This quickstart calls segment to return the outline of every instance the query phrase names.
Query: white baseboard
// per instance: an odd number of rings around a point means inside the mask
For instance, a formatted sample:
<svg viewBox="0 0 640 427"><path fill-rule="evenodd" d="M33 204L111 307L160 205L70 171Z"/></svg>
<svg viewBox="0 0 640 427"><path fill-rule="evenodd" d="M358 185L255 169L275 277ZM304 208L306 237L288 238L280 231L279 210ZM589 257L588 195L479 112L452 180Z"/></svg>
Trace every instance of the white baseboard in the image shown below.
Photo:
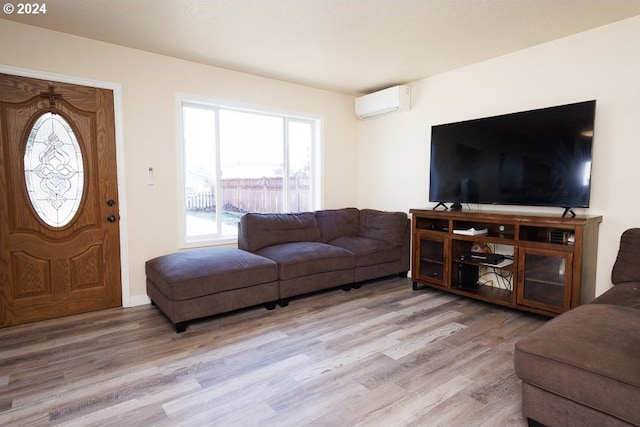
<svg viewBox="0 0 640 427"><path fill-rule="evenodd" d="M151 302L150 298L146 295L140 295L136 296L133 296L128 299L128 301L124 302L123 306L126 307L132 307L150 304Z"/></svg>

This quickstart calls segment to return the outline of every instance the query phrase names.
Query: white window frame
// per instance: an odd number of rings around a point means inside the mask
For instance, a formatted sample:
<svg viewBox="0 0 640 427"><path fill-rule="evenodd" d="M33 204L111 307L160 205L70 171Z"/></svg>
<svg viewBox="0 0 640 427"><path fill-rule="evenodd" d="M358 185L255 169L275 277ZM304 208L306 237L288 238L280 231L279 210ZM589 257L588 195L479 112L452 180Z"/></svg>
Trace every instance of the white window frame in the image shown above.
<svg viewBox="0 0 640 427"><path fill-rule="evenodd" d="M183 126L183 106L191 106L202 108L208 108L214 110L216 115L215 138L216 164L216 174L220 175L221 171L220 165L219 122L219 110L228 110L283 118L284 158L284 172L286 178L289 174L288 143L288 123L293 122L309 123L312 127L310 186L310 196L311 210L322 209L322 171L323 118L317 115L276 109L272 107L250 106L242 105L232 101L211 99L185 94L177 94L176 99L176 106L178 153L176 157L178 162L178 208L180 247L187 248L204 246L237 244L237 235L221 235L221 211L217 212L218 226L217 234L204 236L197 238L187 236L186 225L186 193L185 146ZM216 194L222 194L222 183L220 179L216 179ZM288 201L288 186L284 185L283 200Z"/></svg>

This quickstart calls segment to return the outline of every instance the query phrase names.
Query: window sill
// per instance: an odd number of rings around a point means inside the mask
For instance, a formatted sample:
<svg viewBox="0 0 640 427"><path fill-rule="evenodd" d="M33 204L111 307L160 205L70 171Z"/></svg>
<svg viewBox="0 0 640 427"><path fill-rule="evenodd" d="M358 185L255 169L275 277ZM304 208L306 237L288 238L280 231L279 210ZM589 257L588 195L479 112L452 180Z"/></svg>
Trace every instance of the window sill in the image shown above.
<svg viewBox="0 0 640 427"><path fill-rule="evenodd" d="M228 246L237 247L237 237L233 236L233 237L226 236L228 237L213 238L215 239L197 240L182 242L180 249L190 249L202 247L221 246Z"/></svg>

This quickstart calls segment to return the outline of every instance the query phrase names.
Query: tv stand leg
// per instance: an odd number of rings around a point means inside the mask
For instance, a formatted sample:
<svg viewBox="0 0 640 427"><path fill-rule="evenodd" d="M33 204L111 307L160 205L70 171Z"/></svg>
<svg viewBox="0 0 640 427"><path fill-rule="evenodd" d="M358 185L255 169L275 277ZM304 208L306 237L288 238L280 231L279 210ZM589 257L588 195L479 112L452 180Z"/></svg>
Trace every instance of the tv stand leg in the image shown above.
<svg viewBox="0 0 640 427"><path fill-rule="evenodd" d="M566 207L562 215L563 218L567 216L567 214L571 214L571 216L572 218L576 216L576 215L572 208L568 207Z"/></svg>
<svg viewBox="0 0 640 427"><path fill-rule="evenodd" d="M445 203L441 202L438 202L433 208L433 210L437 210L438 208L442 206L445 209L443 210L448 210L448 208Z"/></svg>
<svg viewBox="0 0 640 427"><path fill-rule="evenodd" d="M457 202L451 205L449 209L453 211L461 211L462 209L462 204Z"/></svg>

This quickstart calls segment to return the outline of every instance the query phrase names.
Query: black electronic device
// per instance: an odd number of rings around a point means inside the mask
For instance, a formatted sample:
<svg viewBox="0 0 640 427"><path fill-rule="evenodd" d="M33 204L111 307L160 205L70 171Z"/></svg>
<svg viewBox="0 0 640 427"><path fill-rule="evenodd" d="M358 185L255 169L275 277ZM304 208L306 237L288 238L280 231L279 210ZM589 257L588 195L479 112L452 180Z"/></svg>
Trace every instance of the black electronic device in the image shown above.
<svg viewBox="0 0 640 427"><path fill-rule="evenodd" d="M477 265L463 264L458 264L458 289L477 289L479 286L478 282L479 272L479 268Z"/></svg>
<svg viewBox="0 0 640 427"><path fill-rule="evenodd" d="M551 206L567 208L589 206L593 135L596 100L433 126L431 136L430 179L429 201L441 203L453 203L456 207L463 203Z"/></svg>
<svg viewBox="0 0 640 427"><path fill-rule="evenodd" d="M479 252L469 251L461 254L461 260L481 263L497 265L505 259L504 255L497 254L491 253Z"/></svg>
<svg viewBox="0 0 640 427"><path fill-rule="evenodd" d="M550 230L549 233L549 242L553 243L562 244L568 244L570 241L572 234L572 232L565 230Z"/></svg>

